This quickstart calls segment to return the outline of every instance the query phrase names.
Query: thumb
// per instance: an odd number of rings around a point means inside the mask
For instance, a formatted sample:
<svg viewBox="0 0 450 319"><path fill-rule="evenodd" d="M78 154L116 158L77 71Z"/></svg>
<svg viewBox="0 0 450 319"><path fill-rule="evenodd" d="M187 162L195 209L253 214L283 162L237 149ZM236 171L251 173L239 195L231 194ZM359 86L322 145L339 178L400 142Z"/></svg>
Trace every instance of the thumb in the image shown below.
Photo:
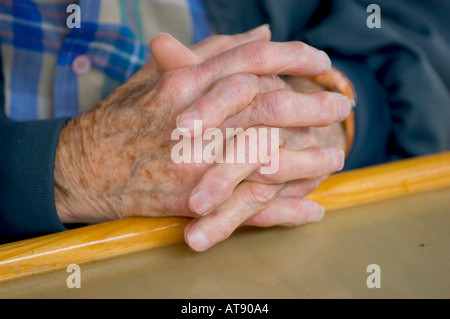
<svg viewBox="0 0 450 319"><path fill-rule="evenodd" d="M158 65L161 71L165 71L197 64L202 62L202 59L196 54L176 39L170 35L165 33L157 35L151 42L150 47L154 59Z"/></svg>
<svg viewBox="0 0 450 319"><path fill-rule="evenodd" d="M270 41L271 35L270 26L266 24L243 33L232 35L216 35L209 37L198 43L188 48L180 42L170 35L166 33L162 33L157 36L151 41L150 46L154 59L162 71L188 66L200 63L223 52L243 44L254 41Z"/></svg>

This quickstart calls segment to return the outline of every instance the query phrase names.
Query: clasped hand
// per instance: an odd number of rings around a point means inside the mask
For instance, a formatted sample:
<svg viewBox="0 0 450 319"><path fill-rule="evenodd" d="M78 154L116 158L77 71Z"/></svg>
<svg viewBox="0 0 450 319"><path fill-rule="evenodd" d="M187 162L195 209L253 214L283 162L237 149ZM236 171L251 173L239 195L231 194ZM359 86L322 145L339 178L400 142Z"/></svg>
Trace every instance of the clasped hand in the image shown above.
<svg viewBox="0 0 450 319"><path fill-rule="evenodd" d="M188 49L168 34L159 35L151 43L153 57L134 76L91 109L68 121L61 131L57 148L54 175L56 208L62 223L81 222L92 223L133 216L186 216L194 218L185 231L186 242L196 251L203 251L228 237L241 225L266 227L274 225L294 226L322 219L324 211L320 204L303 198L332 173L343 169L345 141L341 123L350 114L350 103L345 96L319 89L306 89L302 92L302 84L297 85L294 79L326 72L332 65L325 53L300 42L275 43L270 41L271 34L267 25L245 33L231 36L215 35ZM176 143L171 137L174 130L193 133L194 120L202 120L202 129L217 128L224 131L228 128L279 128L279 144L276 149L279 165L277 171L270 174L261 174L262 162L242 163L175 163L171 157L171 150Z"/></svg>

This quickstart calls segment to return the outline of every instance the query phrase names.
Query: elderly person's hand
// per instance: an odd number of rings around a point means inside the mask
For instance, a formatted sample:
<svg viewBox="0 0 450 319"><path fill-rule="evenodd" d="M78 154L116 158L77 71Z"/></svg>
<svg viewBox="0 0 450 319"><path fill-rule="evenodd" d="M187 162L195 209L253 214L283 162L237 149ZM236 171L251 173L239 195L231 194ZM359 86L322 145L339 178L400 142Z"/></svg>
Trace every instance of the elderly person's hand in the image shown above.
<svg viewBox="0 0 450 319"><path fill-rule="evenodd" d="M251 42L255 40L263 40L267 37L261 29L234 39L236 45L225 44L224 53L218 55L206 45L197 46L197 56L205 57L205 61L191 61L170 70L151 60L126 83L89 111L68 122L61 132L57 150L55 166L55 200L58 213L63 222L96 222L136 215L155 216L199 216L189 208L195 209L191 196L195 185L201 185L208 177L205 172L224 165L174 163L170 155L175 142L171 138L178 114L206 95L213 100L221 100L221 90L214 95L214 88L220 88L236 73L254 76L253 83L262 88L261 92L250 86L242 89L259 101L256 105L266 105L266 109L255 108L251 115L259 120L254 122L240 118L239 128L261 125L285 127L328 125L342 120L348 113L349 106L342 104L337 94L326 93L304 96L290 95L291 103L308 104L303 113L288 107L275 117L267 117L270 101L267 95L269 81L274 89L284 88L272 75L277 74L298 75L323 73L329 66L329 59L322 53L301 43L291 43ZM204 250L224 238L241 223L235 218L255 200L265 204L259 208L253 205L252 215L242 215L249 224L258 224L257 216L278 202L269 200L277 194L278 198L283 198L283 191L289 199L289 189L275 179L269 184L247 181L236 186L236 180L247 178L251 173L246 165L242 165L243 169L236 170L246 173L233 180L233 189L226 185L231 193L218 202L222 211L217 210L198 220L190 228L192 232L197 229L206 234L201 222L211 233L220 226L223 212L228 212L230 224L222 236L207 239L207 244L200 247L196 246L191 236L187 236L188 241L195 250ZM314 165L307 174L296 178L324 176L342 167L343 159L334 152L316 149L311 152L307 151ZM275 223L284 224L297 224L299 219L286 213L283 221L282 215ZM306 166L295 162L294 156L283 158L280 152L280 168L286 163L297 164L297 169ZM233 119L233 114L237 112L236 105L224 105L228 117L225 121ZM279 201L279 211L288 206L292 215L293 201ZM295 183L289 186L299 196ZM303 203L302 209L307 211L308 204ZM308 180L297 183L308 184ZM339 112L339 104L344 111Z"/></svg>
<svg viewBox="0 0 450 319"><path fill-rule="evenodd" d="M226 161L209 169L191 194L190 205L192 210L203 216L186 227L186 240L193 249L201 251L226 238L240 225L248 225L264 227L276 225L292 226L322 219L324 211L317 203L302 198L316 188L330 174L341 169L344 163L345 135L342 124L338 121L328 125L329 120L315 121L320 127L310 127L307 118L319 114L323 116L334 116L322 113L329 110L306 108L308 101L305 97L297 107L303 108L303 122L287 118L295 113L292 95L293 91L308 94L323 92L325 88L313 82L306 77L286 77L283 82L278 76L257 76L241 73L232 75L213 85L207 93L198 99L178 117L178 126L182 120L188 128L193 120L205 120L204 130L218 125L225 135L226 128L235 127L247 127L261 123L284 127L280 132L279 169L270 174L263 174L257 169L262 163L251 163L243 164ZM203 54L196 54L172 38L157 39L159 46L154 49L155 59L167 70L204 61L205 56L219 53L216 49L231 46L236 39L228 36L216 36L213 40L197 45L193 50ZM348 115L348 99L338 95L342 100L345 109L341 119ZM273 96L268 105L261 105L266 98L263 93L269 93ZM286 118L275 119L272 112L279 113ZM184 114L195 112L188 120L183 119ZM290 102L291 109L281 110ZM178 52L175 57L169 58L174 52ZM259 81L255 88L254 79ZM191 127L191 135L195 134Z"/></svg>

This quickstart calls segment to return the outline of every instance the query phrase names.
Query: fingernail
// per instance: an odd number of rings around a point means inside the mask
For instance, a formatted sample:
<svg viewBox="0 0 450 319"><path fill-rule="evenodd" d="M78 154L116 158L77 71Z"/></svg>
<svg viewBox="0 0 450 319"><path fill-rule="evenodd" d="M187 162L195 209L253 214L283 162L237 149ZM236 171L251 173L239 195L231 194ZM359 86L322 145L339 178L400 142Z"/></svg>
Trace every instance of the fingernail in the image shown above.
<svg viewBox="0 0 450 319"><path fill-rule="evenodd" d="M265 29L270 29L270 25L268 24L264 24L262 25L257 27L246 32L247 34L251 35L257 33L262 30Z"/></svg>
<svg viewBox="0 0 450 319"><path fill-rule="evenodd" d="M344 119L348 117L351 111L351 105L349 99L344 95L340 95L339 100L340 115L341 119Z"/></svg>
<svg viewBox="0 0 450 319"><path fill-rule="evenodd" d="M342 150L341 150L336 149L332 150L333 163L333 167L335 171L340 171L343 169L345 161L345 152Z"/></svg>
<svg viewBox="0 0 450 319"><path fill-rule="evenodd" d="M317 53L317 57L319 66L319 69L326 71L330 70L332 65L331 62L331 61L327 54L323 51L319 50Z"/></svg>
<svg viewBox="0 0 450 319"><path fill-rule="evenodd" d="M195 229L189 233L187 237L187 240L190 247L197 251L202 251L207 249L209 244L209 241L204 232L199 229Z"/></svg>
<svg viewBox="0 0 450 319"><path fill-rule="evenodd" d="M319 209L314 208L308 213L307 222L320 222L323 218L325 214L325 209L323 206L319 206Z"/></svg>
<svg viewBox="0 0 450 319"><path fill-rule="evenodd" d="M204 191L203 190L199 190L194 193L190 198L191 207L192 207L197 214L202 215L206 214L207 213L212 209L213 205L209 202L208 198L208 194Z"/></svg>

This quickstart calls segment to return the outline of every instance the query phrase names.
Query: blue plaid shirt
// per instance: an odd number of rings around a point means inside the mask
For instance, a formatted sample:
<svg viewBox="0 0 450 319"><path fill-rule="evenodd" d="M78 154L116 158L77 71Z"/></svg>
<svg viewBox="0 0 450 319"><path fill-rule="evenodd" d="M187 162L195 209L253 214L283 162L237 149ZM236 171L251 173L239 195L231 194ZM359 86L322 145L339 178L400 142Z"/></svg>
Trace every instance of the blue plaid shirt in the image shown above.
<svg viewBox="0 0 450 319"><path fill-rule="evenodd" d="M126 81L151 57L149 42L159 32L169 32L186 45L198 42L212 33L207 14L200 0L81 0L77 2L72 0L61 1L53 0L42 1L22 0L0 0L0 22L1 50L5 83L5 111L10 120L21 121L69 116L74 117L81 111L88 109L107 96L118 86ZM73 11L66 12L69 4L78 4L80 9L80 28L69 28L67 22Z"/></svg>

